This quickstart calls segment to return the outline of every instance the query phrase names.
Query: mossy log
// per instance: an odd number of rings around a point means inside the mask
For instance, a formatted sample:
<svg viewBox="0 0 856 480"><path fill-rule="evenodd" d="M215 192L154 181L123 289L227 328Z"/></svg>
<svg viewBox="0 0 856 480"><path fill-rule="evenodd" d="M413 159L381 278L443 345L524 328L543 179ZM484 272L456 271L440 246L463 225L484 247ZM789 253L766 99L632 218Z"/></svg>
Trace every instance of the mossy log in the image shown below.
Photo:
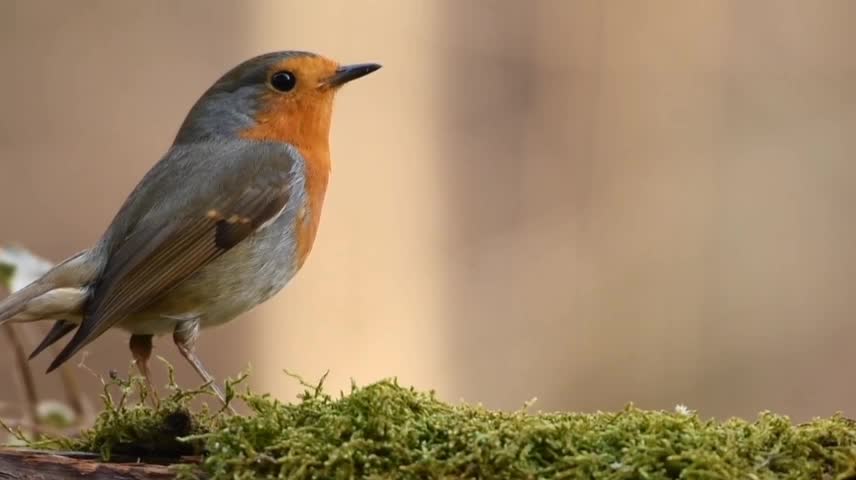
<svg viewBox="0 0 856 480"><path fill-rule="evenodd" d="M255 480L260 479L332 480L381 479L636 480L788 479L856 480L856 423L839 415L796 425L783 416L763 412L756 420L705 420L683 406L671 411L646 411L630 406L619 411L590 413L532 412L530 406L514 412L499 412L471 405L451 405L435 398L433 394L399 386L395 381L382 381L335 396L326 394L320 385L306 389L299 402L287 405L265 395L237 394L227 381L228 396L242 399L252 412L248 415L232 415L216 409L191 410L188 403L199 394L177 389L156 408L129 400L141 381L121 381L119 398L104 392L105 407L94 426L74 438L43 439L29 445L52 452L6 451L0 457L0 479L55 478L128 479L154 478Z"/></svg>
<svg viewBox="0 0 856 480"><path fill-rule="evenodd" d="M471 405L452 405L435 398L432 392L420 392L387 379L334 397L321 387L300 381L306 389L295 404L284 404L266 395L236 393L235 387L245 376L226 384L227 399L241 399L251 411L250 416L229 415L218 402L214 408L192 409L191 402L211 392L206 388L188 391L177 387L170 367L169 396L153 407L146 400L151 394L139 377L105 380L104 407L93 426L71 437L34 436L7 427L16 443L39 449L0 448L0 480L52 479L129 480L157 479L256 480L262 479L329 480L379 479L422 480L490 479L527 480L717 480L736 479L759 480L856 480L856 422L840 415L796 425L786 417L765 412L754 419L706 420L683 406L672 411L646 411L630 406L620 411L591 413L531 412L531 406L514 412L494 411ZM16 252L0 249L0 285L5 279L13 291L22 285L27 265L45 266L12 259L4 269L3 259Z"/></svg>
<svg viewBox="0 0 856 480"><path fill-rule="evenodd" d="M99 480L149 480L172 479L176 476L175 468L169 465L147 464L139 463L130 458L125 462L101 462L98 455L81 452L55 452L27 449L1 448L0 453L0 479L9 480L72 480L76 479Z"/></svg>

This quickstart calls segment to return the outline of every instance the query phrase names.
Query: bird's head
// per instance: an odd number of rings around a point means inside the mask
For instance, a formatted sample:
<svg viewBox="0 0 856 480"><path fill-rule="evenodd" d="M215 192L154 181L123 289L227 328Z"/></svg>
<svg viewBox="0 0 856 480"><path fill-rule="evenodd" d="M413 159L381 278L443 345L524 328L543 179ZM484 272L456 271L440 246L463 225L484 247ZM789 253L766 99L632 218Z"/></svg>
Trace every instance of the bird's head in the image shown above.
<svg viewBox="0 0 856 480"><path fill-rule="evenodd" d="M179 131L174 143L188 143L217 137L250 139L286 142L299 147L322 141L326 144L329 133L334 95L342 85L379 69L381 65L370 63L343 66L334 61L314 53L297 51L284 51L271 53L252 58L238 65L226 73L205 92L192 108Z"/></svg>

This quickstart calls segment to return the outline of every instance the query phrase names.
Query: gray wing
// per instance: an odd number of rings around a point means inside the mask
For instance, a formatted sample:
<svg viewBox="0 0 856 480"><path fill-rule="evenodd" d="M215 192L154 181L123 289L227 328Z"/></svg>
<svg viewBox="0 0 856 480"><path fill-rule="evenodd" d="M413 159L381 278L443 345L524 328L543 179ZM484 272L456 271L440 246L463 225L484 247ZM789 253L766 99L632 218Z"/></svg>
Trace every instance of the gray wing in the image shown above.
<svg viewBox="0 0 856 480"><path fill-rule="evenodd" d="M54 360L48 371L55 369L83 347L128 315L145 308L194 273L239 243L268 221L276 217L286 206L291 196L293 183L299 180L295 172L296 152L288 146L264 143L246 142L239 148L214 149L198 146L198 151L182 152L181 161L186 168L175 167L189 177L179 179L162 174L164 186L175 186L177 180L184 183L170 192L169 198L162 197L131 227L124 239L113 250L86 309L83 321L72 339ZM146 185L146 192L158 192L157 185ZM134 211L133 200L125 210Z"/></svg>

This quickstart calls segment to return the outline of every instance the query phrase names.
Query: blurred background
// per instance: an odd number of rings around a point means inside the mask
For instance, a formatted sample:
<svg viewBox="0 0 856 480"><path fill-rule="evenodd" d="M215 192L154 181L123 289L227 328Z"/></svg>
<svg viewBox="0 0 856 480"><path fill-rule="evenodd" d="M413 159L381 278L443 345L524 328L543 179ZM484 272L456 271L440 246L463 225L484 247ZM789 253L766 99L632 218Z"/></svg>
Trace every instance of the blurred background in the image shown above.
<svg viewBox="0 0 856 480"><path fill-rule="evenodd" d="M220 380L252 366L251 386L291 401L301 388L282 369L298 372L312 382L329 369L328 384L334 391L396 375L402 384L436 390L440 398L512 410L536 396L535 410L614 410L632 402L642 407L670 409L681 403L712 417L744 416L771 409L801 420L841 412L856 416L856 295L856 226L851 209L856 201L856 60L855 1L478 1L220 1L146 2L7 0L0 3L0 105L0 243L20 243L55 262L94 243L137 181L163 155L190 106L221 73L250 56L281 49L312 50L345 63L378 62L385 68L345 88L338 96L332 134L333 174L317 243L304 269L281 294L238 320L202 334L199 353ZM109 369L131 371L126 335L112 331L87 347L86 365L105 376ZM156 353L177 364L182 385L199 384L166 337L156 341ZM51 354L33 361L41 395L59 397L59 375L43 375ZM10 367L0 372L0 401L14 401ZM79 378L93 400L100 388L97 378L79 368ZM166 381L162 367L154 365L159 384Z"/></svg>

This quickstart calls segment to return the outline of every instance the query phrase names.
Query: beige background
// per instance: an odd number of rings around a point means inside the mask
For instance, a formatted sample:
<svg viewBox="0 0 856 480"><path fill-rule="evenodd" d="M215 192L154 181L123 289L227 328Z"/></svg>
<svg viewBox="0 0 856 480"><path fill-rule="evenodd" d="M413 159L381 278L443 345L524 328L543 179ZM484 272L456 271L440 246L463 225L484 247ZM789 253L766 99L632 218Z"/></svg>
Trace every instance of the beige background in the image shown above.
<svg viewBox="0 0 856 480"><path fill-rule="evenodd" d="M541 409L614 410L631 401L651 409L684 403L708 416L753 416L762 409L778 410L800 420L841 410L856 416L854 370L856 243L852 206L856 200L856 58L853 54L856 3L847 1L431 1L201 2L22 1L0 0L0 105L0 242L20 242L56 261L94 242L134 184L164 152L189 106L220 73L251 55L278 49L309 49L345 62L379 61L384 69L347 87L338 98L332 137L334 172L317 244L304 270L282 294L237 321L202 335L201 354L220 379L253 365L252 386L291 400L298 387L281 372L284 367L314 380L328 369L334 389L396 375L403 384L436 389L443 399L479 401L491 407L515 408L535 396ZM129 367L125 336L111 332L89 346L86 364L100 372ZM42 376L48 355L34 362L43 394L58 396L57 375ZM158 353L179 362L167 337L156 344ZM195 384L197 378L181 364L181 383ZM81 370L80 377L94 394L98 381ZM0 391L0 400L14 399L13 392Z"/></svg>

